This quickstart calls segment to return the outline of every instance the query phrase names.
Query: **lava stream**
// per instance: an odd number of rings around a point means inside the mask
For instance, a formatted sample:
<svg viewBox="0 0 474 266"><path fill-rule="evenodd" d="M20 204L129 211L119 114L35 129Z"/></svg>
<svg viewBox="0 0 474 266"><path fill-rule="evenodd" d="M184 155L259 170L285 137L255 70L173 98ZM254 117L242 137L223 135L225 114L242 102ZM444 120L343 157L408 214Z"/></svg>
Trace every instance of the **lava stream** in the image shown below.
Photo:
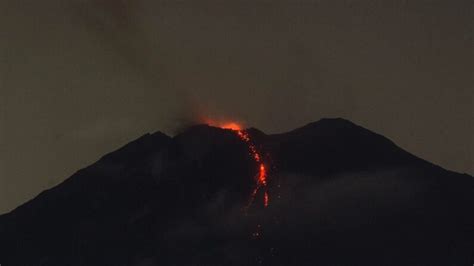
<svg viewBox="0 0 474 266"><path fill-rule="evenodd" d="M269 203L269 196L267 186L267 169L265 164L262 159L262 157L260 153L255 145L252 141L250 135L237 124L235 123L230 123L219 126L222 128L229 129L235 131L241 140L246 143L247 146L252 157L259 167L259 171L256 177L256 184L251 196L249 204L250 205L252 204L259 190L262 189L264 190L264 197L263 199L264 207L267 207Z"/></svg>

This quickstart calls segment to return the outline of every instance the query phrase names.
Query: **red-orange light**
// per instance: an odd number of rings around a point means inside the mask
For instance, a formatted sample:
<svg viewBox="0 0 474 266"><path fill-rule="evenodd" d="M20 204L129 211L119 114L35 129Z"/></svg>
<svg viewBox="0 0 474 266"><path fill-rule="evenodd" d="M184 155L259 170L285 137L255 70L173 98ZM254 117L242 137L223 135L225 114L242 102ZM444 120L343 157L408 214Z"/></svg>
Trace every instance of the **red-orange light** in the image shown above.
<svg viewBox="0 0 474 266"><path fill-rule="evenodd" d="M231 123L226 123L219 126L220 127L224 129L228 129L236 131L238 131L242 130L242 126L234 122L229 122Z"/></svg>
<svg viewBox="0 0 474 266"><path fill-rule="evenodd" d="M259 172L258 181L260 185L265 186L266 184L266 170L264 164L261 164L260 167Z"/></svg>
<svg viewBox="0 0 474 266"><path fill-rule="evenodd" d="M243 129L243 127L240 123L233 121L218 121L208 118L204 118L206 119L202 119L202 122L210 126L217 127L224 129L227 129L235 131L239 131Z"/></svg>

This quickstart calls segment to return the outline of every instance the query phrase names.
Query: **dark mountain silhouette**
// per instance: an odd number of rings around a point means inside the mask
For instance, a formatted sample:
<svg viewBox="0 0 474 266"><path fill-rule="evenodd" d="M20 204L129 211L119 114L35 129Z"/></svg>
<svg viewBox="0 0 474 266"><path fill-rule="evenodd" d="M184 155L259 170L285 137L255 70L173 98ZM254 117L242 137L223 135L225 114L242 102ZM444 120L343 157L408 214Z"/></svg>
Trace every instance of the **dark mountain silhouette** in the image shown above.
<svg viewBox="0 0 474 266"><path fill-rule="evenodd" d="M398 147L388 139L343 119L324 119L287 133L267 135L256 129L247 129L253 141L263 154L270 167L268 181L270 204L264 209L259 192L255 201L249 206L249 197L255 185L254 177L258 167L249 155L247 146L233 131L202 125L194 126L172 138L160 133L148 134L103 157L92 165L79 171L59 185L41 193L37 197L7 214L0 216L0 264L5 265L471 265L474 261L474 180L472 176L450 172L414 156Z"/></svg>

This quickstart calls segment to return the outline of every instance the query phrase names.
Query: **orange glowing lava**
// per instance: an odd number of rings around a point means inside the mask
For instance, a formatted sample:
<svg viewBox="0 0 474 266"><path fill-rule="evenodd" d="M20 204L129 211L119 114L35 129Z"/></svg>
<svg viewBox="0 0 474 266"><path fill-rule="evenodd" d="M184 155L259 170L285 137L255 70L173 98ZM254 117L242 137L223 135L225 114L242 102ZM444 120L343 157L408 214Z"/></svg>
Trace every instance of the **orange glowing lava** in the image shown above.
<svg viewBox="0 0 474 266"><path fill-rule="evenodd" d="M236 131L241 131L242 129L241 125L238 124L234 122L229 122L231 123L226 123L221 125L220 127L224 129L228 129Z"/></svg>
<svg viewBox="0 0 474 266"><path fill-rule="evenodd" d="M250 200L249 205L253 202L259 190L262 189L264 190L264 194L263 203L266 208L269 203L269 196L267 188L267 169L264 162L263 163L262 157L259 151L253 142L252 143L251 137L242 127L242 126L234 122L230 122L228 123L221 123L218 127L235 131L240 139L248 145L249 152L252 157L259 167L258 169L258 173L255 178L256 180L256 184L251 196Z"/></svg>

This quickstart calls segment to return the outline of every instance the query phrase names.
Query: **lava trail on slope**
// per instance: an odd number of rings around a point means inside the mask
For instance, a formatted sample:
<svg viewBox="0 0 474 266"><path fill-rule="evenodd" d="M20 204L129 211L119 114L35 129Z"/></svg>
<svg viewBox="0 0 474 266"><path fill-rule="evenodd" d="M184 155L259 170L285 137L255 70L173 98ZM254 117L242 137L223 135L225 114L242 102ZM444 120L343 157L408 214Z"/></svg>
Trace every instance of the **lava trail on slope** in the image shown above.
<svg viewBox="0 0 474 266"><path fill-rule="evenodd" d="M259 172L256 177L256 185L251 195L251 199L249 205L253 202L259 189L263 189L264 193L264 206L267 207L269 203L269 197L267 187L267 168L262 160L262 157L257 149L255 145L251 140L250 135L244 130L238 130L237 133L240 138L246 143L253 158L258 165Z"/></svg>
<svg viewBox="0 0 474 266"><path fill-rule="evenodd" d="M247 146L250 154L255 162L258 166L258 172L255 177L256 183L251 195L249 202L248 207L254 202L256 197L259 190L263 190L263 203L266 208L269 204L269 196L267 184L268 174L268 169L263 159L261 152L257 149L256 145L252 140L250 134L245 130L237 123L228 123L218 126L224 129L235 131L237 135Z"/></svg>

